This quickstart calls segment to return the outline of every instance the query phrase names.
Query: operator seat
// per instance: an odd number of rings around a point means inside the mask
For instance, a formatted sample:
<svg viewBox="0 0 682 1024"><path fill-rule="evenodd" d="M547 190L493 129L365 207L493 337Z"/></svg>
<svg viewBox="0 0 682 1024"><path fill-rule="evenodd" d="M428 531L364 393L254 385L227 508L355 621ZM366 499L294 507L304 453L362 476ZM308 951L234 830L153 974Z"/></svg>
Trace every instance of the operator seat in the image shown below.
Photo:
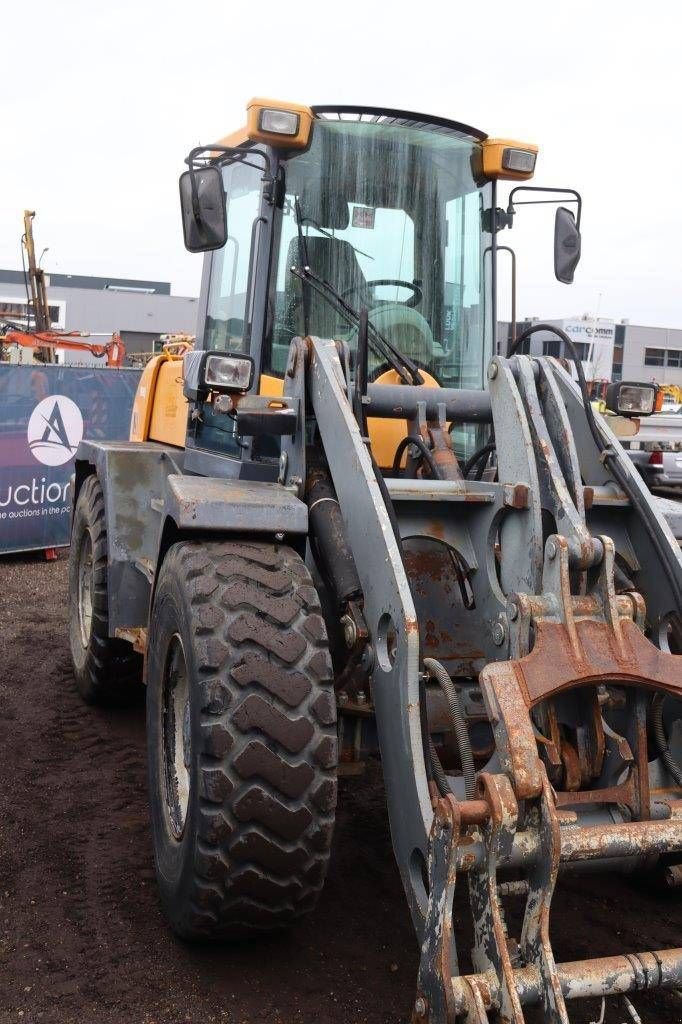
<svg viewBox="0 0 682 1024"><path fill-rule="evenodd" d="M370 311L372 323L402 352L423 366L431 365L433 357L433 336L427 321L419 311L399 302L385 302L377 304L373 289L369 287L354 248L349 241L334 236L333 232L347 230L350 220L349 203L339 190L319 186L301 193L296 204L296 214L303 233L311 228L328 234L304 235L303 242L296 235L290 242L287 257L287 268L307 264L317 277L327 282L358 311L364 306ZM304 331L303 284L296 276L287 272L281 315L277 316L272 349L272 365L277 371L284 368L291 339ZM346 340L353 349L357 343L357 332L334 307L333 301L328 301L312 287L308 287L309 333L320 337ZM387 366L381 355L370 349L369 370L371 376Z"/></svg>
<svg viewBox="0 0 682 1024"><path fill-rule="evenodd" d="M347 241L329 236L310 236L304 239L304 249L309 267L316 276L328 282L341 294L347 292L348 303L357 309L361 303L368 304L366 280L358 262L353 246ZM331 303L311 287L307 290L309 294L309 333L325 338L345 337L352 331L352 327ZM294 275L288 274L285 303L287 324L295 335L303 329L303 284ZM303 261L300 254L299 240L296 236L290 243L287 259L288 267L301 265Z"/></svg>

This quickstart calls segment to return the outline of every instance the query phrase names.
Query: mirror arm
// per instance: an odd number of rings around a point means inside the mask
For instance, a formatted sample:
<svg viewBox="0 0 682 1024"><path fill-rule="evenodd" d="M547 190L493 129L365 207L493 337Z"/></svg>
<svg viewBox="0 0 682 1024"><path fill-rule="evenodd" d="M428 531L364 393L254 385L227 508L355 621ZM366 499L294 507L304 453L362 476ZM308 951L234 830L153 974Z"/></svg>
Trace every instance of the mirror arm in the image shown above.
<svg viewBox="0 0 682 1024"><path fill-rule="evenodd" d="M574 196L575 198L567 201L577 203L576 226L577 230L580 230L582 206L582 199L580 194L576 190L568 188L555 188L535 186L529 186L521 185L512 189L509 195L508 201L507 214L513 218L516 205L556 204L562 201L558 199L536 200L525 200L519 201L515 204L514 199L515 194L522 191L541 192L547 192Z"/></svg>
<svg viewBox="0 0 682 1024"><path fill-rule="evenodd" d="M244 157L253 156L261 158L265 166L264 181L272 186L273 180L271 162L267 154L261 151L250 152L236 147L231 147L218 144L210 144L193 148L185 160L189 170L192 195L192 204L195 220L200 224L201 220L195 174L197 161L204 154L221 154L241 158L241 162L245 163L250 166L256 166L249 163Z"/></svg>

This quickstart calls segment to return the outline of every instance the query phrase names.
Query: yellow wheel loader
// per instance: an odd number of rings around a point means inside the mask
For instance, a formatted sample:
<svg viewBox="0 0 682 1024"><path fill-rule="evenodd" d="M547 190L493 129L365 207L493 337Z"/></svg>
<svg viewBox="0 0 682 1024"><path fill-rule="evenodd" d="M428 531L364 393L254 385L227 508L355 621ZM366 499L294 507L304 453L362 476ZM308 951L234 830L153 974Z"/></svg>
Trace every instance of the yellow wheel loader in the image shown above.
<svg viewBox="0 0 682 1024"><path fill-rule="evenodd" d="M302 106L262 99L250 102L244 130L191 152L179 184L185 245L205 254L197 342L153 358L141 376L129 443L84 441L77 452L70 576L70 637L76 681L87 701L123 701L145 682L153 843L162 905L173 930L187 939L227 939L290 926L313 908L324 881L333 834L338 766L381 757L394 851L421 954L411 1014L414 1024L523 1022L529 1006L544 1022L567 1024L570 1000L682 987L682 950L627 949L620 955L557 964L550 939L551 902L560 871L593 867L679 879L682 854L681 524L674 505L663 515L604 419L591 408L581 360L564 332L539 324L520 334L504 357L494 353L499 235L511 230L522 203L555 201L554 271L569 284L580 256L581 197L572 190L530 186L538 150L443 118L389 109ZM560 336L572 363L522 353L532 332L545 329ZM464 886L474 924L473 947L465 951L453 897ZM650 402L648 388L630 389L622 405L631 416ZM506 925L505 904L513 897L525 907L518 935ZM499 196L504 182L513 184L505 207Z"/></svg>

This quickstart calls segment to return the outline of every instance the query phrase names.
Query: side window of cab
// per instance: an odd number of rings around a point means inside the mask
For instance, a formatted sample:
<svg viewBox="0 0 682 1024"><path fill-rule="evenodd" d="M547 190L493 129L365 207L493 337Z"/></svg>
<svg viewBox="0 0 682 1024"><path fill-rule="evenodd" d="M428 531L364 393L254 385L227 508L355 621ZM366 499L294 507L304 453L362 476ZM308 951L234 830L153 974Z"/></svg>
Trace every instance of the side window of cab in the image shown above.
<svg viewBox="0 0 682 1024"><path fill-rule="evenodd" d="M226 200L228 237L225 246L213 255L210 275L207 311L204 334L204 347L213 350L248 352L250 347L251 327L251 276L255 254L252 249L257 239L262 190L262 169L239 162L233 162L222 168Z"/></svg>
<svg viewBox="0 0 682 1024"><path fill-rule="evenodd" d="M263 183L263 170L240 162L233 162L223 167L223 180L226 197L227 225L227 240L223 248L212 253L203 348L212 350L249 353L251 344L252 296L252 277L255 264ZM240 443L235 431L235 420L215 412L211 403L204 403L201 418L194 425L194 445L198 448L238 458L240 454Z"/></svg>

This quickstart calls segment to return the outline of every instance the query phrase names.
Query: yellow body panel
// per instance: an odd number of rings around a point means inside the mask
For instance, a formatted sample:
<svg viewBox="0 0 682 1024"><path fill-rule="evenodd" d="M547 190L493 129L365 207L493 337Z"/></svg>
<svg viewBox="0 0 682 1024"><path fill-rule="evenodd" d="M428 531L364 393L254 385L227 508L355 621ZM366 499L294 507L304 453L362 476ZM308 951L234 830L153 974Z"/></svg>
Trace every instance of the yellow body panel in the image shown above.
<svg viewBox="0 0 682 1024"><path fill-rule="evenodd" d="M236 148L250 141L247 126L245 125L240 128L225 136L217 140L217 144L223 146ZM210 155L217 157L223 156L219 152L214 152Z"/></svg>
<svg viewBox="0 0 682 1024"><path fill-rule="evenodd" d="M281 397L283 394L283 379L264 374L262 374L260 378L259 394L270 397Z"/></svg>
<svg viewBox="0 0 682 1024"><path fill-rule="evenodd" d="M177 360L167 360L162 363L157 374L152 413L149 428L149 439L181 447L185 445L187 422L187 400L183 393L182 363Z"/></svg>
<svg viewBox="0 0 682 1024"><path fill-rule="evenodd" d="M528 180L533 177L534 171L524 172L507 170L502 167L503 152L507 148L517 149L538 155L538 145L505 139L492 139L488 138L482 143L483 159L483 172L486 177L499 180Z"/></svg>
<svg viewBox="0 0 682 1024"><path fill-rule="evenodd" d="M154 440L180 447L185 445L187 418L187 401L183 394L182 364L181 355L165 351L150 360L144 370L137 388L131 421L130 440L135 441Z"/></svg>
<svg viewBox="0 0 682 1024"><path fill-rule="evenodd" d="M134 399L129 440L141 442L147 440L152 409L155 384L159 366L163 359L162 354L154 357L146 364L137 387L136 394Z"/></svg>

